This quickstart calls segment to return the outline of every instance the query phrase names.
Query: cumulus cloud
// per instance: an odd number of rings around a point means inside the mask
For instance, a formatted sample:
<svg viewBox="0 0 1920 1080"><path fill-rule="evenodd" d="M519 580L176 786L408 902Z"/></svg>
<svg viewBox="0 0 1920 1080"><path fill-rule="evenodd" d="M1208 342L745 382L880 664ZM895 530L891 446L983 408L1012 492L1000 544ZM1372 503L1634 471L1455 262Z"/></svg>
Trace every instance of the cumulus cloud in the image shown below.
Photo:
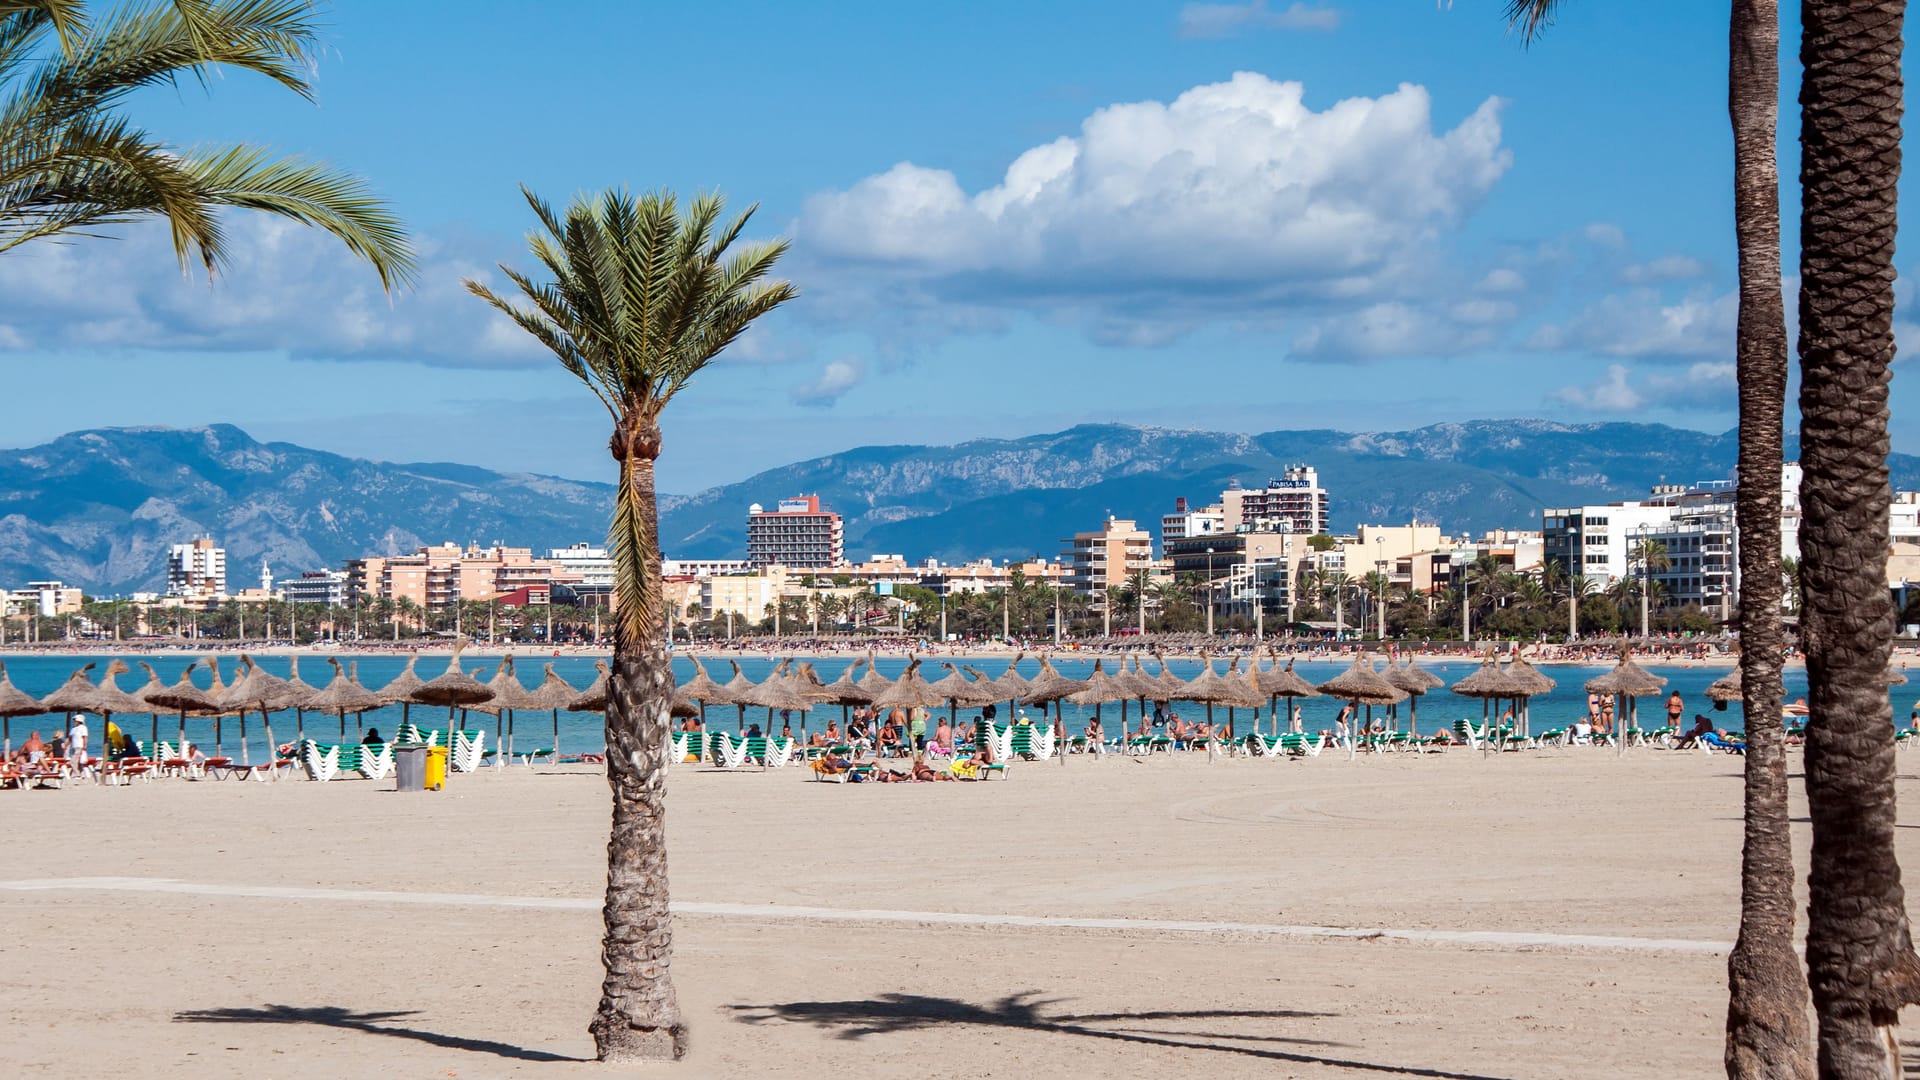
<svg viewBox="0 0 1920 1080"><path fill-rule="evenodd" d="M1526 344L1540 350L1579 350L1615 356L1677 359L1730 357L1734 348L1738 301L1735 293L1697 293L1675 300L1664 299L1658 291L1644 288L1602 297L1566 322L1547 324L1536 329Z"/></svg>
<svg viewBox="0 0 1920 1080"><path fill-rule="evenodd" d="M1554 392L1552 396L1561 401L1585 410L1614 413L1635 411L1644 405L1644 398L1630 383L1627 366L1614 363L1607 368L1607 377L1592 385L1566 387Z"/></svg>
<svg viewBox="0 0 1920 1080"><path fill-rule="evenodd" d="M470 276L507 286L487 256L512 248L473 236L416 237L422 270L416 290L386 296L374 275L329 235L263 214L234 214L226 223L232 262L210 283L202 273L181 271L163 225L148 223L127 228L120 236L30 245L0 260L0 288L11 301L0 315L0 350L114 347L219 351L284 351L297 357L321 359L406 359L457 366L517 366L550 362L550 356L514 325L465 292L460 280Z"/></svg>
<svg viewBox="0 0 1920 1080"><path fill-rule="evenodd" d="M790 388L790 399L798 405L824 408L832 405L864 379L866 372L864 363L858 359L833 360L825 364L815 378Z"/></svg>
<svg viewBox="0 0 1920 1080"><path fill-rule="evenodd" d="M1297 1L1280 11L1271 10L1266 0L1250 0L1245 3L1188 3L1179 12L1178 33L1182 38L1221 38L1255 30L1292 30L1331 31L1337 29L1341 18L1338 10Z"/></svg>
<svg viewBox="0 0 1920 1080"><path fill-rule="evenodd" d="M1631 264L1621 270L1621 279L1630 284L1649 284L1670 281L1697 279L1705 275L1707 269L1699 260L1683 255L1667 255L1647 262Z"/></svg>
<svg viewBox="0 0 1920 1080"><path fill-rule="evenodd" d="M1129 337L1166 335L1137 323L1183 324L1256 309L1269 319L1401 300L1413 267L1429 270L1430 253L1486 196L1512 162L1501 142L1499 99L1489 99L1450 130L1436 131L1426 89L1410 84L1377 98L1353 97L1315 111L1305 103L1303 85L1242 72L1226 82L1195 87L1168 103L1151 101L1102 107L1077 132L1030 149L1011 162L998 184L968 192L951 171L908 162L807 201L796 230L798 246L872 290L880 279L902 303L1068 310L1090 327L1126 323Z"/></svg>
<svg viewBox="0 0 1920 1080"><path fill-rule="evenodd" d="M1414 355L1449 355L1492 344L1497 335L1485 324L1512 318L1512 312L1495 310L1512 305L1461 304L1446 312L1429 306L1389 302L1370 306L1357 312L1313 321L1294 337L1288 358L1296 360L1339 362Z"/></svg>

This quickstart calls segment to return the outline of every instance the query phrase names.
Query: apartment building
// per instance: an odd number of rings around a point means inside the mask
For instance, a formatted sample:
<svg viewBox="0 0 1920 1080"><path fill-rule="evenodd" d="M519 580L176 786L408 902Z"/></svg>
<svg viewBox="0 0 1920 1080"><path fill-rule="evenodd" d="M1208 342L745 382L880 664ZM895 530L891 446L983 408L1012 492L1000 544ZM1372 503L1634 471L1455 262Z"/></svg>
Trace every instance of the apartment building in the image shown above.
<svg viewBox="0 0 1920 1080"><path fill-rule="evenodd" d="M817 494L779 500L774 511L767 511L758 503L750 506L746 524L748 562L756 567L775 565L796 569L831 569L844 563L844 527L839 514L822 508Z"/></svg>
<svg viewBox="0 0 1920 1080"><path fill-rule="evenodd" d="M199 538L188 543L171 545L167 558L167 596L196 599L217 597L226 595L226 552L209 538Z"/></svg>
<svg viewBox="0 0 1920 1080"><path fill-rule="evenodd" d="M1065 582L1070 589L1089 595L1124 584L1135 574L1154 569L1152 538L1133 521L1109 516L1099 531L1078 533L1062 542L1063 548L1060 562L1066 567Z"/></svg>

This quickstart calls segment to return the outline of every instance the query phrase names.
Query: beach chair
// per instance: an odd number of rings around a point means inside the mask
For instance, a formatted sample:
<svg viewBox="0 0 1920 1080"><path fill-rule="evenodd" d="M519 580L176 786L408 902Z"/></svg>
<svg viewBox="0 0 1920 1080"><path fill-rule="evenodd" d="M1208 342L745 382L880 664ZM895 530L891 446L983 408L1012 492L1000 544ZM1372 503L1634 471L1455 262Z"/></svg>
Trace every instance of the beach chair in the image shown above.
<svg viewBox="0 0 1920 1080"><path fill-rule="evenodd" d="M1263 735L1256 732L1251 732L1243 739L1243 744L1251 756L1258 758L1275 758L1285 756L1285 752L1281 747L1280 736Z"/></svg>
<svg viewBox="0 0 1920 1080"><path fill-rule="evenodd" d="M486 732L477 730L459 730L450 733L448 744L450 748L449 760L452 771L469 773L477 771L484 761L483 755Z"/></svg>
<svg viewBox="0 0 1920 1080"><path fill-rule="evenodd" d="M794 739L788 738L773 737L767 740L760 759L764 768L772 769L783 768L793 760L797 744Z"/></svg>
<svg viewBox="0 0 1920 1080"><path fill-rule="evenodd" d="M1056 753L1056 734L1052 725L1036 725L1030 741L1030 751L1035 760L1049 760Z"/></svg>
<svg viewBox="0 0 1920 1080"><path fill-rule="evenodd" d="M366 779L379 780L391 775L394 765L394 752L391 744L369 744L362 746L358 764L358 770Z"/></svg>
<svg viewBox="0 0 1920 1080"><path fill-rule="evenodd" d="M1733 754L1745 755L1746 744L1742 741L1736 741L1722 738L1715 732L1708 731L1700 736L1699 742L1711 751L1718 750Z"/></svg>
<svg viewBox="0 0 1920 1080"><path fill-rule="evenodd" d="M730 732L713 732L709 739L707 756L709 763L723 769L736 769L746 760L749 744L752 740L738 739Z"/></svg>
<svg viewBox="0 0 1920 1080"><path fill-rule="evenodd" d="M1303 733L1284 733L1278 737L1278 746L1287 753L1295 756L1318 757L1326 745L1328 736L1323 732L1317 732L1310 735Z"/></svg>
<svg viewBox="0 0 1920 1080"><path fill-rule="evenodd" d="M984 779L997 772L1004 778L1010 774L1009 764L1012 760L1012 739L1010 730L994 724L981 724L976 732L975 747L970 755L956 758L948 770L958 777L973 779ZM993 764L985 764L979 759L982 748L990 748L993 758Z"/></svg>
<svg viewBox="0 0 1920 1080"><path fill-rule="evenodd" d="M300 758L310 779L323 782L333 779L340 769L340 746L322 746L310 740L301 744L299 751Z"/></svg>
<svg viewBox="0 0 1920 1080"><path fill-rule="evenodd" d="M694 732L674 732L669 735L668 759L672 763L682 763L699 760L697 756L691 750Z"/></svg>

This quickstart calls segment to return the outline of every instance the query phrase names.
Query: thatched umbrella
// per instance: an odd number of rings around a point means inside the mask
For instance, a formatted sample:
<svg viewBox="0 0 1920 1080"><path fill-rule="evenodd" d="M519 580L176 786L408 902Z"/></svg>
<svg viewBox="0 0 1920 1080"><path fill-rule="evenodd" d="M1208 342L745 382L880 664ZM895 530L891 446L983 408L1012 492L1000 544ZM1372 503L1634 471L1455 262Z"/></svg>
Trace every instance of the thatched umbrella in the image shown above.
<svg viewBox="0 0 1920 1080"><path fill-rule="evenodd" d="M1366 726L1370 727L1371 709L1376 706L1386 706L1408 698L1408 693L1390 683L1374 671L1370 659L1357 655L1349 669L1318 686L1320 693L1366 707Z"/></svg>
<svg viewBox="0 0 1920 1080"><path fill-rule="evenodd" d="M334 672L333 678L323 689L316 691L306 699L304 708L325 713L332 712L338 717L341 742L345 741L344 716L349 713L362 714L367 710L381 707L383 699L381 695L362 686L348 673L336 659L329 657L328 661Z"/></svg>
<svg viewBox="0 0 1920 1080"><path fill-rule="evenodd" d="M107 666L98 685L88 681L87 674L96 666L91 662L72 674L69 680L45 699L43 703L48 711L94 713L102 718L101 747L109 748L106 729L114 715L135 715L148 711L149 707L119 689L116 676L131 670L123 661L114 658Z"/></svg>
<svg viewBox="0 0 1920 1080"><path fill-rule="evenodd" d="M949 674L930 684L931 689L947 702L950 712L949 723L957 723L957 710L961 707L973 708L998 700L997 693L990 684L982 685L967 677L953 663L943 663Z"/></svg>
<svg viewBox="0 0 1920 1080"><path fill-rule="evenodd" d="M767 708L767 716L765 734L771 736L775 733L772 725L773 715L776 710L801 712L803 715L813 707L814 701L808 697L794 677L785 673L790 661L783 661L777 670L753 689L745 704Z"/></svg>
<svg viewBox="0 0 1920 1080"><path fill-rule="evenodd" d="M280 693L280 702L275 708L293 708L296 713L297 730L302 736L304 731L304 713L306 702L318 692L318 688L304 682L299 675L299 655L289 656L290 672L285 682L287 687Z"/></svg>
<svg viewBox="0 0 1920 1080"><path fill-rule="evenodd" d="M415 672L418 656L410 656L403 671L376 692L381 700L381 707L400 704L403 710L402 727L410 725L410 708L413 694L426 684Z"/></svg>
<svg viewBox="0 0 1920 1080"><path fill-rule="evenodd" d="M874 728L877 735L878 724L877 707L880 696L888 691L893 685L892 681L878 672L877 665L874 654L870 651L866 658L868 670L859 680L859 687L868 693L869 697L867 704L874 707Z"/></svg>
<svg viewBox="0 0 1920 1080"><path fill-rule="evenodd" d="M1519 716L1522 736L1530 735L1530 697L1548 694L1557 687L1557 682L1538 670L1526 660L1516 656L1510 665L1507 674L1509 681L1514 684L1519 695Z"/></svg>
<svg viewBox="0 0 1920 1080"><path fill-rule="evenodd" d="M1450 688L1453 693L1482 700L1483 706L1483 731L1487 726L1493 701L1519 697L1520 684L1500 668L1495 655L1490 649L1483 658L1481 666Z"/></svg>
<svg viewBox="0 0 1920 1080"><path fill-rule="evenodd" d="M1102 661L1096 659L1093 669L1082 688L1055 700L1057 712L1059 702L1066 701L1082 706L1091 705L1094 709L1094 721L1100 721L1103 703L1110 701L1120 701L1124 711L1124 705L1136 688L1130 681L1117 675L1110 675L1104 670ZM1124 737L1125 720L1123 711L1122 731ZM1058 739L1063 730L1055 734Z"/></svg>
<svg viewBox="0 0 1920 1080"><path fill-rule="evenodd" d="M1285 707L1289 731L1298 730L1293 726L1294 698L1319 697L1318 689L1294 671L1294 658L1290 656L1284 668L1277 667L1278 654L1273 654L1277 666L1259 674L1260 687L1270 699L1285 698L1287 702ZM1277 722L1273 725L1275 734L1281 733Z"/></svg>
<svg viewBox="0 0 1920 1080"><path fill-rule="evenodd" d="M1042 656L1040 660L1041 671L1029 681L1019 702L1041 706L1043 719L1047 703L1053 703L1055 713L1055 739L1057 748L1064 751L1065 741L1064 719L1061 702L1071 695L1089 688L1086 681L1073 679L1063 675L1054 668L1049 658ZM1016 718L1009 715L1009 724ZM1096 671L1100 663L1096 660Z"/></svg>
<svg viewBox="0 0 1920 1080"><path fill-rule="evenodd" d="M460 657L466 643L462 640L455 643L446 671L414 691L410 696L411 702L434 706L445 705L448 709L448 744L450 752L454 741L455 710L489 701L493 696L493 691L460 668Z"/></svg>
<svg viewBox="0 0 1920 1080"><path fill-rule="evenodd" d="M1242 673L1240 669L1241 658L1236 657L1231 660L1228 672L1218 679L1218 696L1214 703L1226 706L1228 710L1227 731L1228 738L1232 739L1235 733L1235 710L1241 708L1254 709L1254 728L1258 730L1258 709L1269 701L1259 685L1258 673L1250 668Z"/></svg>
<svg viewBox="0 0 1920 1080"><path fill-rule="evenodd" d="M1743 696L1741 669L1737 665L1725 675L1708 686L1705 691L1706 696L1711 700L1721 705L1730 702L1742 700Z"/></svg>
<svg viewBox="0 0 1920 1080"><path fill-rule="evenodd" d="M1128 656L1123 659L1120 670L1110 676L1122 695L1119 700L1122 708L1121 731L1125 732L1127 725L1127 706L1130 701L1140 701L1143 718L1147 711L1146 703L1161 691L1157 680L1140 670L1138 657Z"/></svg>
<svg viewBox="0 0 1920 1080"><path fill-rule="evenodd" d="M1213 723L1212 708L1217 703L1224 703L1228 697L1239 697L1239 691L1228 686L1226 680L1214 670L1212 656L1203 656L1203 671L1186 682L1178 695L1181 699L1203 704L1210 731Z"/></svg>
<svg viewBox="0 0 1920 1080"><path fill-rule="evenodd" d="M892 681L885 691L877 695L873 704L878 708L911 708L915 706L934 707L945 700L919 673L921 662L918 658L910 658L909 665L899 678Z"/></svg>
<svg viewBox="0 0 1920 1080"><path fill-rule="evenodd" d="M609 669L606 661L595 661L597 676L586 690L579 692L565 705L566 711L604 713L607 707L609 676Z"/></svg>
<svg viewBox="0 0 1920 1080"><path fill-rule="evenodd" d="M0 750L0 757L11 758L10 719L17 717L45 714L48 710L41 702L19 690L13 685L6 673L4 663L0 661L0 729L4 729L4 750Z"/></svg>
<svg viewBox="0 0 1920 1080"><path fill-rule="evenodd" d="M544 677L541 683L527 694L527 708L531 710L548 709L552 712L553 732L553 756L557 762L559 753L558 711L569 706L580 693L557 674L550 662L544 666Z"/></svg>
<svg viewBox="0 0 1920 1080"><path fill-rule="evenodd" d="M241 725L243 767L250 765L249 748L246 737L246 714L249 707L258 709L261 713L269 748L274 747L270 721L270 711L295 706L296 702L302 704L315 693L311 687L301 683L304 690L296 688L291 682L268 673L249 656L243 653L241 659L246 675L231 687L220 700L222 705L237 712Z"/></svg>
<svg viewBox="0 0 1920 1080"><path fill-rule="evenodd" d="M509 654L503 657L495 674L485 686L494 694L491 700L473 706L474 710L494 715L496 719L496 763L503 769L510 756L513 710L530 708L528 690L515 678L513 657Z"/></svg>
<svg viewBox="0 0 1920 1080"><path fill-rule="evenodd" d="M1614 696L1616 700L1624 699L1624 708L1616 704L1616 724L1618 733L1617 754L1624 755L1630 730L1637 730L1637 697L1655 695L1666 685L1667 679L1648 672L1631 660L1631 650L1622 651L1621 658L1614 669L1587 682L1584 686L1588 693Z"/></svg>
<svg viewBox="0 0 1920 1080"><path fill-rule="evenodd" d="M1155 652L1155 658L1160 666L1160 671L1151 677L1161 690L1150 699L1158 703L1169 703L1182 699L1187 686L1187 682L1171 672L1166 660L1161 654Z"/></svg>
<svg viewBox="0 0 1920 1080"><path fill-rule="evenodd" d="M158 717L160 709L149 700L149 694L166 690L166 686L150 663L143 661L137 661L138 666L148 674L148 681L141 687L131 692L129 696L142 703L150 712L152 721L150 739L152 743L158 744Z"/></svg>
<svg viewBox="0 0 1920 1080"><path fill-rule="evenodd" d="M224 702L233 688L224 682L217 657L207 656L199 661L210 671L211 685L205 693L217 710L210 715L213 721L216 744L215 756L209 759L209 764L224 762L222 740L222 720L227 716L234 715L234 710ZM235 687L242 678L237 672Z"/></svg>
<svg viewBox="0 0 1920 1080"><path fill-rule="evenodd" d="M1383 676L1389 683L1407 692L1409 696L1409 734L1417 734L1417 703L1427 690L1445 685L1443 679L1419 667L1410 656L1403 665L1395 665L1390 660Z"/></svg>
<svg viewBox="0 0 1920 1080"><path fill-rule="evenodd" d="M694 658L692 662L695 669L695 675L677 688L677 694L698 704L694 714L700 718L702 731L705 726L705 710L708 706L730 704L731 700L725 689L711 678L698 658Z"/></svg>
<svg viewBox="0 0 1920 1080"><path fill-rule="evenodd" d="M221 707L213 695L198 688L190 679L194 668L209 662L202 660L189 664L173 684L145 692L145 699L150 706L179 712L179 723L177 752L183 760L188 757L185 725L188 714L216 716L221 712Z"/></svg>
<svg viewBox="0 0 1920 1080"><path fill-rule="evenodd" d="M745 676L738 661L729 661L733 669L733 678L722 688L729 702L737 707L737 729L744 730L744 711L746 706L752 703L753 695L758 685Z"/></svg>

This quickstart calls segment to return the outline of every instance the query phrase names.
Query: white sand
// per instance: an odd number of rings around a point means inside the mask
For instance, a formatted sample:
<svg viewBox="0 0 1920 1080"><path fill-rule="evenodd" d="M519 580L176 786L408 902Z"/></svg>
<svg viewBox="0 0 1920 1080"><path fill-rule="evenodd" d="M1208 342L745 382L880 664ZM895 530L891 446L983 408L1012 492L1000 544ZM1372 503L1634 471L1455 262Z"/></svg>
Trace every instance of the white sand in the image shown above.
<svg viewBox="0 0 1920 1080"><path fill-rule="evenodd" d="M799 771L723 773L677 768L671 784L673 895L681 903L675 971L696 1045L686 1076L1194 1076L1662 1077L1719 1075L1725 955L1737 918L1739 758L1575 750L1484 759L1457 750L1433 757L1208 762L1202 757L1020 764L1011 781L944 785L818 785ZM392 794L389 782L184 783L0 794L11 852L0 882L38 880L53 887L0 889L8 1059L26 1076L359 1076L593 1075L585 1029L599 991L597 896L604 869L606 786L591 771L518 770L457 777L445 794ZM1279 934L1281 927L1386 929L1440 934L1349 938ZM912 912L979 914L983 921L918 923ZM1476 944L1461 933L1519 935ZM1804 873L1805 825L1793 826ZM1904 861L1920 857L1903 829Z"/></svg>

